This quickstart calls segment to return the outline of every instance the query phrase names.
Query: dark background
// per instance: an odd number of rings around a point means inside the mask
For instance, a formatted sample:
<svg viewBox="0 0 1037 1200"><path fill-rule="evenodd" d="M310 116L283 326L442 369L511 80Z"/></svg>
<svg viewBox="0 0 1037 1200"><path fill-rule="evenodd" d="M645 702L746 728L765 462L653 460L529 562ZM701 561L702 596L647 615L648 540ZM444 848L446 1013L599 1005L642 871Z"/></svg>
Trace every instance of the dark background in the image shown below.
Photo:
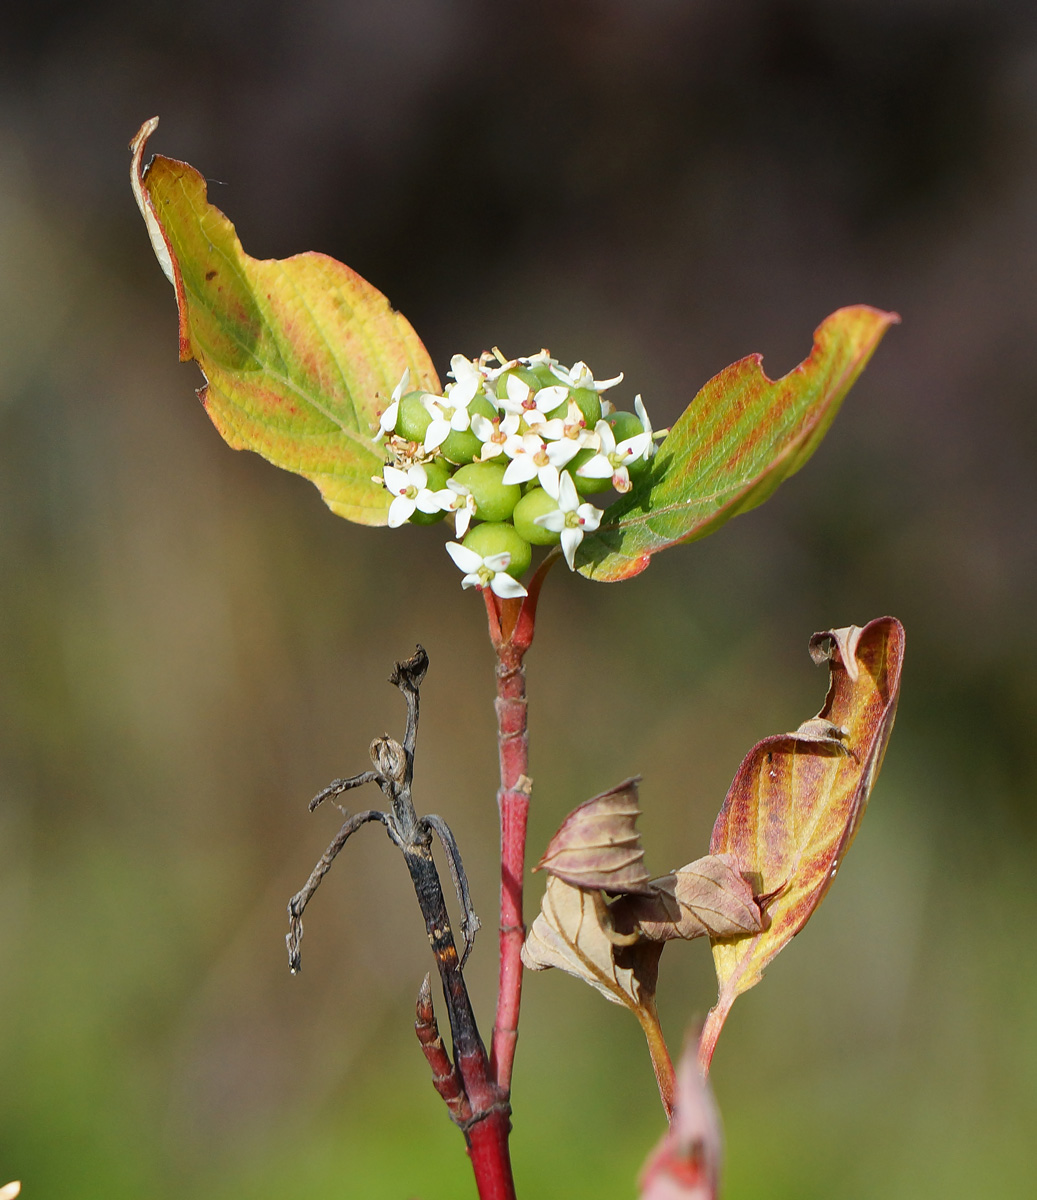
<svg viewBox="0 0 1037 1200"><path fill-rule="evenodd" d="M331 777L363 769L369 738L403 720L387 669L420 639L430 652L417 796L456 828L483 920L492 925L496 831L491 659L478 598L461 592L437 530L370 531L333 518L310 485L222 445L193 396L198 369L177 364L175 307L129 193L127 142L146 117L163 116L151 149L194 163L254 257L321 249L358 269L407 314L440 366L494 344L627 373L618 401L641 391L657 427L672 421L710 374L757 349L774 377L804 358L822 317L857 301L902 313L813 461L764 507L618 587L553 575L530 660L534 859L569 807L640 771L648 864L658 872L698 856L739 758L759 737L793 727L820 707L826 681L804 652L811 631L895 613L909 635L900 717L866 823L825 907L732 1014L713 1067L728 1137L728 1198L1029 1197L1037 1106L1037 966L1034 951L1034 568L1037 269L1037 23L1031 3L970 0L659 0L492 4L434 2L38 3L5 12L0 65L0 1178L23 1178L26 1199L472 1196L460 1137L447 1121L410 1034L414 995L430 959L402 865L377 830L359 835L311 910L300 978L286 972L284 906L335 829L334 813L306 818L305 801ZM553 973L529 978L515 1085L514 1153L521 1194L630 1197L638 1167L664 1124L636 1023L574 980ZM673 1048L714 997L710 956L702 944L667 950L660 1003ZM470 976L486 1033L492 1021L493 936L479 942Z"/></svg>

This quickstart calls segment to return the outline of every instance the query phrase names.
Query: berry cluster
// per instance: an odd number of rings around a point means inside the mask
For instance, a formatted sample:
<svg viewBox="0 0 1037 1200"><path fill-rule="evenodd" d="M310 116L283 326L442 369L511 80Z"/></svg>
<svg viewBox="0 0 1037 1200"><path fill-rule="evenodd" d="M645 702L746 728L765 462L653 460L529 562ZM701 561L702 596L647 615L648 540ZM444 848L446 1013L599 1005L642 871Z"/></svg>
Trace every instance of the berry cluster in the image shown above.
<svg viewBox="0 0 1037 1200"><path fill-rule="evenodd" d="M600 395L623 377L598 382L583 361L565 369L545 350L530 357L508 360L497 350L473 360L455 354L444 395L409 390L410 376L406 370L380 420L378 438L385 438L388 461L376 480L392 494L387 523L394 528L406 523L432 524L453 513L456 542L447 542L447 550L464 575L462 587L488 587L501 598L527 594L519 580L531 564L532 546L560 544L570 570L584 533L597 530L603 511L582 498L611 489L627 492L655 452L653 431L640 396L635 398L635 413L617 411Z"/></svg>

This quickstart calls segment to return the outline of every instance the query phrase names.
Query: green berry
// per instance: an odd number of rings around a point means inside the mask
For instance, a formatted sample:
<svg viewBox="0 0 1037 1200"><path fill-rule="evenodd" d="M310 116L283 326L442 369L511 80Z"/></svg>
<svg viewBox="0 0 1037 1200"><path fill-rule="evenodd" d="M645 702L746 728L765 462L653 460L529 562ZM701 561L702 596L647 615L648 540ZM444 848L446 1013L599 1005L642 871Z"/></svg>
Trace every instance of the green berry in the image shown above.
<svg viewBox="0 0 1037 1200"><path fill-rule="evenodd" d="M535 378L537 382L534 386L539 390L540 388L559 385L561 382L553 372L548 364L543 362L540 362L528 368L529 373Z"/></svg>
<svg viewBox="0 0 1037 1200"><path fill-rule="evenodd" d="M476 506L475 516L482 521L500 522L510 517L521 496L521 487L517 484L504 485L503 481L506 465L491 461L466 464L453 475L456 482L468 488L475 500Z"/></svg>
<svg viewBox="0 0 1037 1200"><path fill-rule="evenodd" d="M575 400L583 415L588 429L593 430L596 424L602 415L600 397L594 389L582 388L573 388L570 396Z"/></svg>
<svg viewBox="0 0 1037 1200"><path fill-rule="evenodd" d="M560 533L549 530L535 523L535 518L557 510L557 502L542 488L537 487L526 493L516 505L512 518L516 531L528 542L539 545L557 544L560 540Z"/></svg>
<svg viewBox="0 0 1037 1200"><path fill-rule="evenodd" d="M395 433L408 441L422 442L432 418L422 403L423 392L416 391L407 394L401 398L398 409Z"/></svg>
<svg viewBox="0 0 1037 1200"><path fill-rule="evenodd" d="M595 455L596 451L589 447L579 451L575 457L567 464L566 469L570 474L578 492L582 495L590 495L605 491L611 488L611 476L602 478L579 476L577 472L578 468L588 461Z"/></svg>
<svg viewBox="0 0 1037 1200"><path fill-rule="evenodd" d="M608 415L605 419L612 429L617 444L620 442L643 433L644 429L640 420L634 413L622 411L616 411Z"/></svg>
<svg viewBox="0 0 1037 1200"><path fill-rule="evenodd" d="M460 431L452 429L439 448L439 453L452 464L470 464L481 451L482 444L471 429ZM497 415L497 409L485 395L479 394L468 405L469 414L479 414L493 420Z"/></svg>
<svg viewBox="0 0 1037 1200"><path fill-rule="evenodd" d="M516 530L512 524L491 522L478 525L471 529L463 540L463 545L485 558L505 552L510 553L511 561L506 569L508 574L516 578L521 577L529 567L531 562L531 546Z"/></svg>

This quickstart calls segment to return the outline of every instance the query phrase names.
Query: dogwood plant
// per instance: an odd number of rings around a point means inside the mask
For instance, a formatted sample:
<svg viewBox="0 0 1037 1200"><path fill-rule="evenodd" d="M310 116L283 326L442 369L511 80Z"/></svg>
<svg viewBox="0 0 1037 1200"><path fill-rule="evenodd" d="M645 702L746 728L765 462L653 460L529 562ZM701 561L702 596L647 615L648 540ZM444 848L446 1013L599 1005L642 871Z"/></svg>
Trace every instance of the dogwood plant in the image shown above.
<svg viewBox="0 0 1037 1200"><path fill-rule="evenodd" d="M640 394L629 411L611 403L624 375L598 380L585 362L562 364L546 350L511 358L498 349L452 357L445 387L414 330L381 293L347 267L316 252L262 262L246 255L229 220L208 201L203 175L187 164L159 156L142 162L158 118L145 123L132 142L131 183L154 250L177 299L181 360L195 359L205 378L199 396L224 440L313 481L333 513L366 525L447 525L446 553L485 603L496 666L501 840L497 1007L489 1045L480 1034L462 972L478 927L457 838L443 816L419 814L411 791L421 683L430 664L423 649L395 665L391 678L408 706L402 742L384 734L371 744L371 767L320 790L310 808L351 789L374 783L389 806L350 814L290 907L290 966L299 969L303 912L345 842L365 823L381 823L405 859L426 924L450 1026L450 1051L439 1034L428 976L418 991L416 1032L438 1093L463 1133L481 1200L514 1200L509 1151L511 1085L524 970L566 970L632 1012L644 1032L670 1129L649 1161L641 1184L646 1200L717 1196L719 1185L719 1127L705 1080L719 1033L737 995L758 983L765 966L803 926L828 889L860 824L894 722L903 653L903 629L892 617L814 634L809 651L830 673L822 710L792 731L763 739L746 755L720 811L707 853L662 876L648 871L638 832L638 780L632 779L577 806L564 818L539 863L549 877L539 912L527 932L523 908L526 829L530 798L524 657L533 640L539 592L555 561L597 583L630 579L663 550L706 535L762 502L810 457L895 315L862 305L840 309L819 325L811 354L785 377L768 379L756 354L732 364L702 387L670 430L654 431ZM677 1071L672 1062L653 1001L660 956L668 941L709 938L718 978L718 1000ZM461 917L459 952L430 846L435 837L444 847Z"/></svg>

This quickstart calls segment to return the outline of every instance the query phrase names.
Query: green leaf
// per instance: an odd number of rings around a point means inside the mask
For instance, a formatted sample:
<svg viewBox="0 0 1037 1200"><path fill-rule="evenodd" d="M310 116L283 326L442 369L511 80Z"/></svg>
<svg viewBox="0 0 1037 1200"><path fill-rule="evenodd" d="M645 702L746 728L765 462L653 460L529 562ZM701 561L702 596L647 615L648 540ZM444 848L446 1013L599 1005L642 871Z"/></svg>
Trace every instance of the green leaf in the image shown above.
<svg viewBox="0 0 1037 1200"><path fill-rule="evenodd" d="M828 429L842 401L890 325L899 321L899 316L862 305L840 309L827 318L816 331L813 351L805 361L775 382L764 375L760 354L751 355L724 369L703 387L664 440L640 484L609 508L598 532L583 539L577 558L577 569L590 579L609 582L628 578L645 570L652 555L675 544L706 536L732 517L745 512L766 500L779 484L806 463Z"/></svg>
<svg viewBox="0 0 1037 1200"><path fill-rule="evenodd" d="M304 476L317 486L327 504L336 514L361 524L384 525L391 496L370 478L381 473L385 455L373 439L379 419L406 368L411 370L411 388L439 393L441 387L427 352L409 324L381 293L347 267L320 253L303 253L284 260L257 260L246 255L228 218L208 201L203 175L185 163L158 156L142 171L144 148L159 120L146 121L132 143L131 183L159 262L175 290L180 319L180 360L197 360L207 382L198 394L217 429L232 448L253 450L278 466Z"/></svg>

